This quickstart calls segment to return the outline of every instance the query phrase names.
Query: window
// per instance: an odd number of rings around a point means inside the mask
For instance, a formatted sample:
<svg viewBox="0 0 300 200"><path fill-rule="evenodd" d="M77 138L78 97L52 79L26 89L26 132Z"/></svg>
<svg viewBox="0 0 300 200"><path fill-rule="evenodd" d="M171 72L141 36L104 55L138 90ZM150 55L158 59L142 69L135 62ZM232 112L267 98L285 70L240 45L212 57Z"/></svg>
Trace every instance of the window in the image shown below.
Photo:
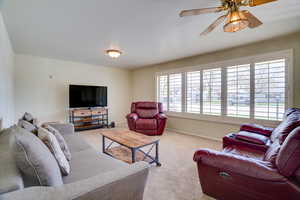
<svg viewBox="0 0 300 200"><path fill-rule="evenodd" d="M215 69L203 70L203 114L220 115L221 113L221 68L217 68Z"/></svg>
<svg viewBox="0 0 300 200"><path fill-rule="evenodd" d="M200 114L200 105L201 91L200 86L201 76L201 72L199 71L194 71L192 72L187 72L187 89L186 87L187 93L186 100L187 108L187 112L190 113L195 113Z"/></svg>
<svg viewBox="0 0 300 200"><path fill-rule="evenodd" d="M181 112L182 110L182 74L180 73L176 74L173 74L169 75L169 111L177 112Z"/></svg>
<svg viewBox="0 0 300 200"><path fill-rule="evenodd" d="M159 76L159 80L158 78L159 84L159 91L158 89L159 93L158 95L159 97L159 102L160 102L163 104L163 108L166 110L168 110L168 76L166 75L162 75L164 76Z"/></svg>
<svg viewBox="0 0 300 200"><path fill-rule="evenodd" d="M284 112L288 105L292 105L292 88L288 88L288 83L292 81L292 73L288 70L292 70L290 63L292 53L289 51L285 51L272 55L255 57L239 59L237 64L235 61L229 61L222 63L213 64L214 67L210 67L212 64L199 67L188 68L185 72L185 69L180 69L174 73L163 73L157 77L158 95L157 100L163 103L165 109L172 113L177 112L176 116L186 116L194 118L199 115L201 119L214 119L219 116L228 121L245 122L253 122L253 120L268 120L277 121L282 120ZM214 116L213 118L206 116L208 115Z"/></svg>
<svg viewBox="0 0 300 200"><path fill-rule="evenodd" d="M270 61L267 62L255 63L255 118L259 119L276 120L280 120L283 118L283 114L285 109L285 98L286 100L285 93L286 88L285 75L285 59Z"/></svg>
<svg viewBox="0 0 300 200"><path fill-rule="evenodd" d="M248 64L246 65L242 65L227 67L227 116L249 118L250 116L250 65Z"/></svg>

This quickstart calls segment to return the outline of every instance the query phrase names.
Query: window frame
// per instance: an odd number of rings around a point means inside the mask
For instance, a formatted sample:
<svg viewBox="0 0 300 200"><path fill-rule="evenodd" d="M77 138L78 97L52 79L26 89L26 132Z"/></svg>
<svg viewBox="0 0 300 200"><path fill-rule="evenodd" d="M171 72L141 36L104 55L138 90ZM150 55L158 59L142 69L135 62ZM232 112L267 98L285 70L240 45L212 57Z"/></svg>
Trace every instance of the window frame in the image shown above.
<svg viewBox="0 0 300 200"><path fill-rule="evenodd" d="M253 123L259 123L265 125L273 126L277 125L280 121L267 120L261 119L254 119L254 116L252 115L254 108L253 102L250 102L250 118L246 118L232 117L226 115L227 95L227 86L226 73L226 68L230 66L250 64L250 100L254 94L254 90L252 84L254 84L254 79L253 75L255 63L263 62L268 61L279 59L285 59L286 65L286 71L285 76L286 82L285 99L286 97L285 106L287 108L293 106L293 102L294 98L293 93L293 72L294 68L293 57L293 49L286 50L268 53L233 59L213 63L203 64L187 67L170 70L162 71L155 73L156 87L155 85L156 94L155 98L158 99L158 93L157 93L159 89L157 84L159 76L163 75L167 75L177 73L182 73L182 99L183 97L182 106L182 112L175 112L167 111L166 114L171 117L175 117L198 120L209 121L217 121L221 123L230 124ZM197 71L201 70L201 76L204 69L212 69L214 68L221 68L222 73L221 74L222 89L221 104L221 115L217 116L202 114L186 113L186 94L187 90L186 77L187 72Z"/></svg>

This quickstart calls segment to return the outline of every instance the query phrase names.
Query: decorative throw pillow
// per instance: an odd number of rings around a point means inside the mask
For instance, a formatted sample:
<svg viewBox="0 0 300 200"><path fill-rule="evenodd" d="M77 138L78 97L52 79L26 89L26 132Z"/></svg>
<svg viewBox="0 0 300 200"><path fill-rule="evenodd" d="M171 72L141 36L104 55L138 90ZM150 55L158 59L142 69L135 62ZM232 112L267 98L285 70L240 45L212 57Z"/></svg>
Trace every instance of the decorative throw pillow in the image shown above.
<svg viewBox="0 0 300 200"><path fill-rule="evenodd" d="M43 128L39 128L38 131L38 136L46 145L54 156L58 164L63 175L68 175L70 172L70 166L56 138L52 133L47 130Z"/></svg>
<svg viewBox="0 0 300 200"><path fill-rule="evenodd" d="M33 117L30 113L25 112L25 115L24 113L23 119L31 123L33 123L34 118Z"/></svg>
<svg viewBox="0 0 300 200"><path fill-rule="evenodd" d="M60 147L64 154L67 160L70 161L71 159L71 153L65 140L59 131L51 126L52 125L46 124L44 124L41 126L53 134L56 138L60 146Z"/></svg>
<svg viewBox="0 0 300 200"><path fill-rule="evenodd" d="M22 128L26 129L28 131L33 133L37 135L37 130L38 130L36 126L25 120L20 119L18 123L18 127L19 126Z"/></svg>
<svg viewBox="0 0 300 200"><path fill-rule="evenodd" d="M63 184L61 173L58 165L54 157L50 152L46 145L37 137L31 133L26 130L19 127L16 127L14 135L15 139L15 142L13 146L13 151L18 168L20 169L26 178L42 186L58 186Z"/></svg>

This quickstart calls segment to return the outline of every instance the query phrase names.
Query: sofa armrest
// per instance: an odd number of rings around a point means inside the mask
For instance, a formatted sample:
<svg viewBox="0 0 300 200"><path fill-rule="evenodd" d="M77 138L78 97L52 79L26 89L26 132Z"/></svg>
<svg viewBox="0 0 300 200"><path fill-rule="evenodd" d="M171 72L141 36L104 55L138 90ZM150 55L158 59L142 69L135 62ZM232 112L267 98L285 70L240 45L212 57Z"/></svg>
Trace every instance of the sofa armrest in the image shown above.
<svg viewBox="0 0 300 200"><path fill-rule="evenodd" d="M135 113L131 113L127 115L126 118L129 119L137 120L138 119L138 115Z"/></svg>
<svg viewBox="0 0 300 200"><path fill-rule="evenodd" d="M244 124L240 127L240 131L245 131L252 132L267 136L269 137L272 133L274 129L274 128L265 127L257 124Z"/></svg>
<svg viewBox="0 0 300 200"><path fill-rule="evenodd" d="M73 183L65 186L65 190L69 193L72 199L81 200L89 199L92 200L97 200L101 197L108 197L105 199L122 200L131 200L133 199L138 200L142 200L147 179L149 171L149 164L144 162L139 162L130 166L126 169L121 169L114 171L109 172L103 175L97 176L78 182ZM110 193L107 191L114 191Z"/></svg>
<svg viewBox="0 0 300 200"><path fill-rule="evenodd" d="M67 123L46 123L51 126L57 130L63 135L68 135L73 134L75 133L74 126L73 124Z"/></svg>
<svg viewBox="0 0 300 200"><path fill-rule="evenodd" d="M221 169L222 170L237 173L246 176L269 181L286 181L286 178L278 173L277 169L272 168L273 165L269 162L252 159L237 155L226 153L208 149L201 149L196 151L194 155L194 161L199 162L206 165Z"/></svg>
<svg viewBox="0 0 300 200"><path fill-rule="evenodd" d="M23 181L22 177L15 163L14 155L10 152L1 152L0 155L1 164L0 171L0 196L5 193L23 189L24 188Z"/></svg>
<svg viewBox="0 0 300 200"><path fill-rule="evenodd" d="M1 200L41 200L39 199L48 200L82 200L86 199L93 200L98 200L100 196L104 199L123 200L142 200L145 186L147 178L149 171L149 164L144 162L139 162L132 165L128 166L128 168L111 171L107 173L99 175L80 181L56 187L31 187L21 190L9 193L3 195Z"/></svg>

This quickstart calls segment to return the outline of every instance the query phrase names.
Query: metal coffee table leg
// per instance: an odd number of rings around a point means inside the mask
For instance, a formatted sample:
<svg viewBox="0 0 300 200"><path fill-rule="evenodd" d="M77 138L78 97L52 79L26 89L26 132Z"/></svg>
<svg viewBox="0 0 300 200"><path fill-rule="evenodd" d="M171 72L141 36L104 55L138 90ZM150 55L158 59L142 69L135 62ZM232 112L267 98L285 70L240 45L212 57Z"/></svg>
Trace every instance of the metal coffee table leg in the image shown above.
<svg viewBox="0 0 300 200"><path fill-rule="evenodd" d="M155 158L157 166L161 166L161 163L159 161L159 142L156 142L155 146L156 144L156 154Z"/></svg>
<svg viewBox="0 0 300 200"><path fill-rule="evenodd" d="M136 161L136 149L134 148L131 149L132 153L132 163L135 163Z"/></svg>

